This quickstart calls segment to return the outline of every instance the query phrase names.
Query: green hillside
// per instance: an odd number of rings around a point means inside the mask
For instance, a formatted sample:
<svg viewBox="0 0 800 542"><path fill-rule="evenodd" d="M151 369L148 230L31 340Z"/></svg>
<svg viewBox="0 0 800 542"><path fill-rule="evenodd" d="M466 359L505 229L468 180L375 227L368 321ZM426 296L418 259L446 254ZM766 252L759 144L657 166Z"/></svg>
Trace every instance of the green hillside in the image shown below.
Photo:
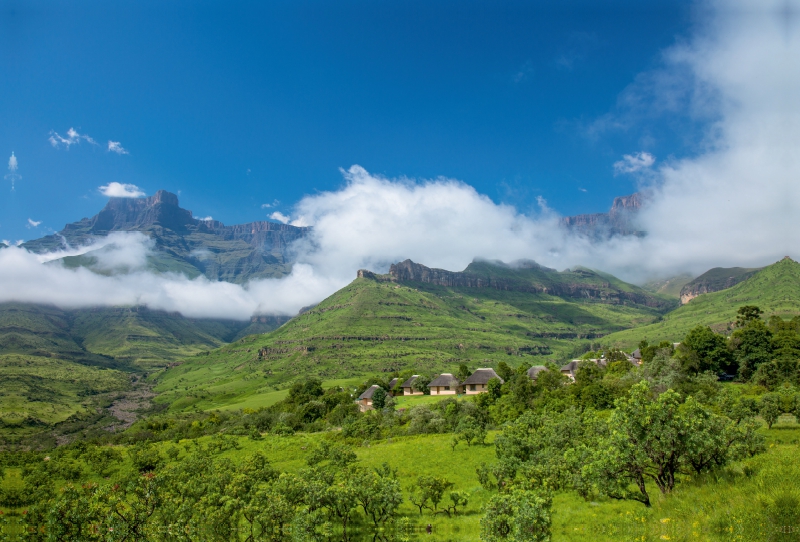
<svg viewBox="0 0 800 542"><path fill-rule="evenodd" d="M800 314L800 264L788 258L764 268L733 287L721 291L700 295L678 309L664 316L661 321L648 325L612 334L604 338L603 343L628 348L635 346L641 340L646 338L651 344L662 340L680 341L690 329L698 325L707 325L718 331L725 331L731 328L735 321L738 308L743 305L758 305L764 312L767 317L771 315L790 316Z"/></svg>
<svg viewBox="0 0 800 542"><path fill-rule="evenodd" d="M326 380L351 378L406 369L433 371L454 370L462 363L471 367L492 366L500 362L541 364L549 360L560 360L572 351L575 339L596 339L614 331L650 323L675 303L608 276L584 269L562 274L549 270L546 277L552 289L570 290L577 285L594 284L606 299L561 297L547 294L504 290L490 287L448 287L422 282L395 282L388 276L367 274L373 278L360 278L267 336L250 336L210 353L193 357L160 375L156 389L160 394L159 401L172 403L172 408L217 408L245 402L256 404L255 396L268 396L298 377L312 375ZM516 270L486 262L472 265L464 272L525 285L537 270ZM642 300L643 304L619 300L625 295Z"/></svg>
<svg viewBox="0 0 800 542"><path fill-rule="evenodd" d="M168 365L178 359L216 348L238 337L241 332L268 331L277 328L285 319L273 317L260 317L251 322L196 320L140 307L63 310L55 307L15 303L0 304L0 403L0 439L50 430L53 425L69 420L84 419L96 413L118 394L130 391L131 373L139 373Z"/></svg>

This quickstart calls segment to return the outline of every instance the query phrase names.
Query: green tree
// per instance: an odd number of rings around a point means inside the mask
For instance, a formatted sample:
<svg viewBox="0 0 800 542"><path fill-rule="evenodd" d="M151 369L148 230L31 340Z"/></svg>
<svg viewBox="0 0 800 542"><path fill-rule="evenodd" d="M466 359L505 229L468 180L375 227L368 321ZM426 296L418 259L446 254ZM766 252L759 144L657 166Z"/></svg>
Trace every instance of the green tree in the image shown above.
<svg viewBox="0 0 800 542"><path fill-rule="evenodd" d="M457 515L458 508L463 508L467 506L469 501L469 494L464 491L454 491L449 494L450 503L446 505L443 511L450 517Z"/></svg>
<svg viewBox="0 0 800 542"><path fill-rule="evenodd" d="M502 384L498 378L491 378L487 383L487 396L491 401L495 401L502 396Z"/></svg>
<svg viewBox="0 0 800 542"><path fill-rule="evenodd" d="M608 436L600 441L591 461L584 468L585 475L594 482L601 491L612 498L637 500L650 507L650 498L645 484L649 480L655 482L662 493L670 493L676 482L676 476L691 456L694 436L701 442L718 427L708 420L715 420L695 403L682 407L678 393L668 390L654 399L648 381L643 381L633 387L626 399L617 400L617 407L608 421ZM719 443L713 443L711 449L697 449L694 455L714 454ZM630 491L629 485L635 485L637 491Z"/></svg>
<svg viewBox="0 0 800 542"><path fill-rule="evenodd" d="M777 421L781 414L780 397L776 394L764 394L759 401L759 413L771 430L773 424Z"/></svg>
<svg viewBox="0 0 800 542"><path fill-rule="evenodd" d="M717 372L723 371L736 373L735 366L732 353L728 347L726 338L715 333L708 326L698 326L689 331L680 346L682 360L685 370L695 374L707 371Z"/></svg>
<svg viewBox="0 0 800 542"><path fill-rule="evenodd" d="M401 489L396 477L396 473L385 462L382 467L374 470L358 469L352 475L353 485L355 489L355 497L362 508L366 517L372 521L376 530L396 517L397 511L403 500Z"/></svg>
<svg viewBox="0 0 800 542"><path fill-rule="evenodd" d="M760 320L760 316L764 312L756 306L746 305L739 308L737 312L736 327L744 327L756 320Z"/></svg>
<svg viewBox="0 0 800 542"><path fill-rule="evenodd" d="M496 371L499 377L505 382L510 381L515 375L514 371L505 361L501 361L497 366L497 370Z"/></svg>
<svg viewBox="0 0 800 542"><path fill-rule="evenodd" d="M734 356L738 365L738 374L742 380L749 380L761 364L767 363L771 361L774 348L772 341L772 333L761 319L752 319L732 333L731 343L734 348Z"/></svg>
<svg viewBox="0 0 800 542"><path fill-rule="evenodd" d="M412 496L411 500L414 505L418 507L421 515L423 508L428 508L434 516L438 511L439 504L442 500L446 491L453 487L453 483L442 477L430 475L424 475L418 477L416 482L411 491Z"/></svg>
<svg viewBox="0 0 800 542"><path fill-rule="evenodd" d="M552 499L549 494L542 494L537 492L517 490L512 493L500 494L493 497L483 509L484 513L480 523L481 530L480 535L482 541L487 542L507 541L512 542L549 542L551 538L551 517Z"/></svg>
<svg viewBox="0 0 800 542"><path fill-rule="evenodd" d="M384 389L379 386L373 393L372 400L372 404L373 408L379 410L383 409L386 404L387 395Z"/></svg>

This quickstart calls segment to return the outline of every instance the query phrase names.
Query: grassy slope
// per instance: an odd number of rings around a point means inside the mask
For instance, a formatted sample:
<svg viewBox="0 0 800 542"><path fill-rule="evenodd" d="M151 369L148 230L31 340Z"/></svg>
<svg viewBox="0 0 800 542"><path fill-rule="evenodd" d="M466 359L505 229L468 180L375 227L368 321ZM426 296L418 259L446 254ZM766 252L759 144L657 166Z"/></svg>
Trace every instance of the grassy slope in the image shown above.
<svg viewBox="0 0 800 542"><path fill-rule="evenodd" d="M162 367L179 358L216 348L235 337L242 329L251 329L255 325L268 329L281 323L276 318L249 325L245 322L190 320L177 315L143 309L113 308L66 311L53 307L22 304L2 304L0 310L0 433L42 431L77 414L82 415L95 408L93 398L98 395L129 389L129 372L147 370L155 366Z"/></svg>
<svg viewBox="0 0 800 542"><path fill-rule="evenodd" d="M540 363L557 359L574 348L574 339L599 337L610 332L653 321L659 315L659 309L637 305L608 304L587 300L567 300L550 295L503 291L486 288L451 288L419 283L398 284L363 278L357 280L269 335L247 337L206 355L198 355L159 376L156 390L161 394L158 400L173 403L172 409L233 407L243 401L257 405L259 395L267 402L273 393L298 377L312 375L325 380L354 378L407 368L428 371L455 370L462 362L472 368L496 365L499 361ZM267 355L259 360L258 350L267 347ZM621 283L626 288L639 292L635 287Z"/></svg>
<svg viewBox="0 0 800 542"><path fill-rule="evenodd" d="M94 408L93 397L105 393L127 389L129 380L126 374L116 370L90 367L62 359L14 354L0 355L0 379L3 389L0 393L0 428L15 431L23 427L27 428L23 433L32 431L64 421L73 415L87 413Z"/></svg>
<svg viewBox="0 0 800 542"><path fill-rule="evenodd" d="M699 296L680 308L666 315L660 322L612 334L603 339L604 343L630 348L644 338L653 343L663 340L680 341L690 329L698 325L707 325L718 331L724 331L730 328L735 320L738 308L743 305L757 305L769 316L775 314L783 316L792 316L800 313L800 264L789 259L784 259L763 269L748 279L729 289Z"/></svg>

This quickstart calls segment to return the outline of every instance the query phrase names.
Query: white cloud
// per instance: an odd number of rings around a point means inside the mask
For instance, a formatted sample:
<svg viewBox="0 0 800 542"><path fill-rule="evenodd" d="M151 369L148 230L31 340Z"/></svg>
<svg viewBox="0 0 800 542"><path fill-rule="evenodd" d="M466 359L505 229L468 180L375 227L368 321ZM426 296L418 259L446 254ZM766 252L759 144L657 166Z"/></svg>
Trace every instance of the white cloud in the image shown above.
<svg viewBox="0 0 800 542"><path fill-rule="evenodd" d="M109 270L127 269L127 274L98 274L83 268L67 269L55 261L44 266L37 256L21 248L12 247L0 251L0 281L17 287L0 289L0 302L15 301L57 305L66 308L143 305L155 310L177 311L189 317L208 317L246 319L254 313L295 314L300 308L317 302L339 286L328 278L319 276L307 265L296 265L291 276L283 279L254 281L244 286L224 282L210 281L204 277L191 280L177 274L156 275L145 270L142 263L151 248L143 234L118 237L101 249L91 247L92 255L98 256L102 265Z"/></svg>
<svg viewBox="0 0 800 542"><path fill-rule="evenodd" d="M131 198L137 198L145 196L145 192L141 191L136 185L130 184L126 184L115 182L111 182L98 188L104 196L110 197Z"/></svg>
<svg viewBox="0 0 800 542"><path fill-rule="evenodd" d="M276 199L271 203L265 203L261 205L261 208L264 209L275 207L279 205L280 201Z"/></svg>
<svg viewBox="0 0 800 542"><path fill-rule="evenodd" d="M54 131L51 131L48 139L52 146L56 148L64 148L69 149L71 145L79 144L82 140L94 145L97 145L96 141L88 135L78 133L74 128L70 127L66 134L66 137L63 137Z"/></svg>
<svg viewBox="0 0 800 542"><path fill-rule="evenodd" d="M615 174L631 173L635 173L651 167L655 164L655 158L652 154L645 152L640 152L632 155L627 154L623 155L623 159L614 163Z"/></svg>
<svg viewBox="0 0 800 542"><path fill-rule="evenodd" d="M18 162L17 158L14 154L14 152L12 152L12 154L10 158L9 157L8 169L11 173L15 173L17 171L18 167Z"/></svg>
<svg viewBox="0 0 800 542"><path fill-rule="evenodd" d="M210 216L205 216L207 217L193 217L197 220L206 221L212 221L214 217Z"/></svg>
<svg viewBox="0 0 800 542"><path fill-rule="evenodd" d="M291 218L287 216L280 212L276 211L269 215L270 219L278 221L284 224L286 224L290 222Z"/></svg>
<svg viewBox="0 0 800 542"><path fill-rule="evenodd" d="M30 218L28 218L27 221L28 225L26 226L29 228L35 228L39 226L42 222L40 221L35 221Z"/></svg>
<svg viewBox="0 0 800 542"><path fill-rule="evenodd" d="M120 145L122 143L109 140L107 144L107 151L112 152L119 154L129 154L129 152Z"/></svg>

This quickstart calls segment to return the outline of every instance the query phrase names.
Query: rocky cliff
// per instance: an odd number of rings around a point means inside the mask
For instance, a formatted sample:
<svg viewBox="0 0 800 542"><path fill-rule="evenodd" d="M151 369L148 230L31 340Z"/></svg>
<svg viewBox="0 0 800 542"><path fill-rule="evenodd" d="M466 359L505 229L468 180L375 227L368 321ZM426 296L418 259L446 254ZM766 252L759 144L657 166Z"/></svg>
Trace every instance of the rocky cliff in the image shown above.
<svg viewBox="0 0 800 542"><path fill-rule="evenodd" d="M675 303L662 297L653 295L637 287L624 283L613 277L583 268L578 268L561 272L527 261L510 264L488 261L474 261L462 273L427 267L409 260L390 265L389 276L377 275L365 270L359 271L359 277L410 283L416 282L452 288L478 288L551 295L568 299L575 299L612 304L631 304L652 307L667 307Z"/></svg>
<svg viewBox="0 0 800 542"><path fill-rule="evenodd" d="M290 271L293 258L290 245L309 234L310 229L264 221L228 226L219 221L194 219L191 211L180 207L177 195L162 190L147 198L110 198L105 207L96 215L65 226L60 233L24 243L24 247L33 252L41 253L71 247L85 246L113 232L141 232L155 241L154 266L160 270L187 273L192 276L203 274L213 280L222 280L241 283L253 278L282 276Z"/></svg>
<svg viewBox="0 0 800 542"><path fill-rule="evenodd" d="M611 208L608 213L581 214L562 218L562 224L569 229L594 238L606 238L619 235L631 235L642 236L646 233L642 231L636 226L636 217L645 202L644 196L640 193L635 193L630 195L615 198Z"/></svg>
<svg viewBox="0 0 800 542"><path fill-rule="evenodd" d="M714 268L701 275L683 286L680 292L680 298L681 304L685 304L700 295L724 290L732 287L749 278L759 271L762 268L745 268L735 267L733 268Z"/></svg>

